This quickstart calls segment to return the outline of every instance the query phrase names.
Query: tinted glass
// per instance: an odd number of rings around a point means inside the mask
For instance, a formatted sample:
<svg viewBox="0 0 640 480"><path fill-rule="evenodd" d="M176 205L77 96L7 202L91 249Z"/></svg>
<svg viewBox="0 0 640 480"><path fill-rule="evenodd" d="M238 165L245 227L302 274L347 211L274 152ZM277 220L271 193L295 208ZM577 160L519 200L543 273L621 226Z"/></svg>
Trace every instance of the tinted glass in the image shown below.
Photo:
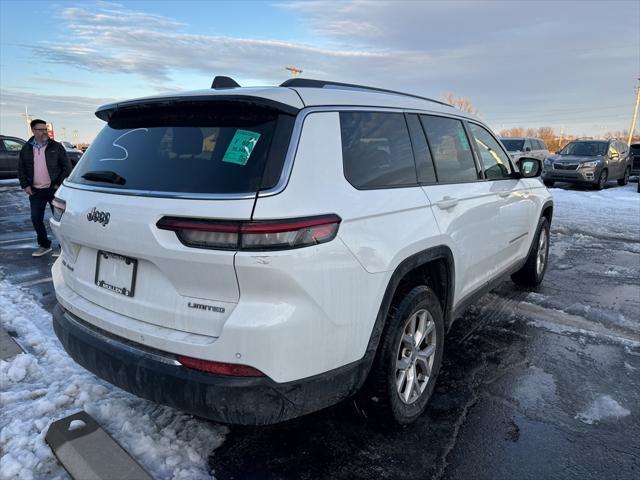
<svg viewBox="0 0 640 480"><path fill-rule="evenodd" d="M3 141L5 149L8 151L20 151L22 148L23 144L19 142L12 140L8 139L4 139Z"/></svg>
<svg viewBox="0 0 640 480"><path fill-rule="evenodd" d="M539 140L540 148L544 150L548 150L548 148L544 142L545 141Z"/></svg>
<svg viewBox="0 0 640 480"><path fill-rule="evenodd" d="M436 177L432 159L429 150L425 135L417 115L411 114L406 116L414 152L419 183L432 183L436 181Z"/></svg>
<svg viewBox="0 0 640 480"><path fill-rule="evenodd" d="M640 145L631 145L630 148L630 152L635 155L640 155Z"/></svg>
<svg viewBox="0 0 640 480"><path fill-rule="evenodd" d="M471 134L474 138L485 172L486 178L493 179L508 178L511 174L511 168L508 155L502 150L498 143L486 129L476 124L469 123Z"/></svg>
<svg viewBox="0 0 640 480"><path fill-rule="evenodd" d="M439 182L460 182L478 180L478 175L467 136L461 121L449 118L425 115L419 115L431 149Z"/></svg>
<svg viewBox="0 0 640 480"><path fill-rule="evenodd" d="M391 186L405 186L417 184L417 179L411 144L404 115L399 113L357 112L340 112L340 118L342 146L345 178L354 186L358 188L371 188Z"/></svg>
<svg viewBox="0 0 640 480"><path fill-rule="evenodd" d="M514 139L502 138L501 141L505 147L509 151L523 151L524 147L524 140L518 140Z"/></svg>
<svg viewBox="0 0 640 480"><path fill-rule="evenodd" d="M582 141L580 142L573 142L566 145L559 153L562 155L593 156L604 155L606 154L608 145L607 142L589 141Z"/></svg>
<svg viewBox="0 0 640 480"><path fill-rule="evenodd" d="M287 142L275 142L274 137L282 136L282 124L288 139L292 122L282 120L278 113L249 107L202 105L189 108L173 106L168 109L149 109L119 116L117 112L96 138L72 173L70 180L79 183L119 188L163 192L172 192L224 194L255 192L265 185L261 183L267 162L272 161L281 168L286 152ZM108 172L107 177L118 178L118 182L101 181L89 172ZM278 170L273 178L280 176Z"/></svg>
<svg viewBox="0 0 640 480"><path fill-rule="evenodd" d="M524 142L524 147L525 151L526 151L528 147L529 151L534 149L535 148L532 144L531 140L530 139L526 139Z"/></svg>

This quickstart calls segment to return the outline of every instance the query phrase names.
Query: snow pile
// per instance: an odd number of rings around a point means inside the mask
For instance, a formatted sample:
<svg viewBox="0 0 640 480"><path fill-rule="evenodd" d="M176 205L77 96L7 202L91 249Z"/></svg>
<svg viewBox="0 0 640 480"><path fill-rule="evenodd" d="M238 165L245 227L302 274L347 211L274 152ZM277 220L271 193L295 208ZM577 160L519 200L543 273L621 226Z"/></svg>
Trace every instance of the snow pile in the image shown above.
<svg viewBox="0 0 640 480"><path fill-rule="evenodd" d="M559 188L550 189L555 204L552 228L554 232L572 235L575 239L589 243L593 243L594 239L600 237L608 239L614 238L637 244L640 243L640 194L637 193L635 184L630 184L625 187L613 187L613 182L610 187L601 191L587 191L574 189L566 190ZM634 248L634 252L640 252L639 248Z"/></svg>
<svg viewBox="0 0 640 480"><path fill-rule="evenodd" d="M599 422L605 420L622 418L629 415L630 411L623 407L609 395L602 395L592 402L586 410L577 414L574 418L578 419L584 423L591 425Z"/></svg>
<svg viewBox="0 0 640 480"><path fill-rule="evenodd" d="M41 308L31 296L5 280L0 279L0 323L6 330L15 331L21 344L27 353L18 355L7 361L0 361L0 407L2 411L0 422L0 479L25 478L67 478L66 474L45 442L44 437L51 422L84 409L93 417L156 479L187 479L210 478L207 455L223 442L227 429L214 423L201 420L167 407L159 406L118 389L99 379L73 362L60 345L53 331L50 314Z"/></svg>

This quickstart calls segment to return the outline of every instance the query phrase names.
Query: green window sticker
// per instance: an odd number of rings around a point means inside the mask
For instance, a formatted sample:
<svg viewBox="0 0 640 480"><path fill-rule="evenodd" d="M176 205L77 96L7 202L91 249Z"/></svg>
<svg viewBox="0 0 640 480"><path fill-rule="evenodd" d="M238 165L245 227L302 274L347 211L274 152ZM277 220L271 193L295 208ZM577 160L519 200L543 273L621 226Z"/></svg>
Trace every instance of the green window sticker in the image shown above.
<svg viewBox="0 0 640 480"><path fill-rule="evenodd" d="M470 148L466 135L466 134L462 126L457 127L457 133L461 143L463 150L468 151Z"/></svg>
<svg viewBox="0 0 640 480"><path fill-rule="evenodd" d="M234 135L222 159L223 162L233 163L244 166L248 161L252 152L256 145L261 135L260 133L238 129Z"/></svg>

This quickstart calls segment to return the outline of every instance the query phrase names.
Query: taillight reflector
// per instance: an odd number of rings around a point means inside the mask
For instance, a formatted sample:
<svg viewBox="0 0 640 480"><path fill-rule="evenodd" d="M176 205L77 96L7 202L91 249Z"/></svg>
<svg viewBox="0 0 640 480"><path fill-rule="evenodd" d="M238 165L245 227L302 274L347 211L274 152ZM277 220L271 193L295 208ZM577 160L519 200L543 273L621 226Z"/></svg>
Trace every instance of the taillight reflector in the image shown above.
<svg viewBox="0 0 640 480"><path fill-rule="evenodd" d="M161 229L175 231L181 242L188 246L202 248L233 250L248 250L253 251L291 249L314 245L327 242L335 238L341 220L339 216L332 214L297 219L258 221L222 221L176 217L163 217L157 223L157 227Z"/></svg>
<svg viewBox="0 0 640 480"><path fill-rule="evenodd" d="M210 373L231 376L254 377L261 377L265 375L258 370L252 367L244 365L210 361L206 360L177 355L176 358L183 366L193 369Z"/></svg>

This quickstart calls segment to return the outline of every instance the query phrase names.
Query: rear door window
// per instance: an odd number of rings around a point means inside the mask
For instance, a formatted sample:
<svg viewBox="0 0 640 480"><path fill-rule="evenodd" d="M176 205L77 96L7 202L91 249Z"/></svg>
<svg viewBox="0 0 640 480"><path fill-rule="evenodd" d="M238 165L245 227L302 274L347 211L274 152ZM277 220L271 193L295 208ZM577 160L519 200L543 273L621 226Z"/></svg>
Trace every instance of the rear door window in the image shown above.
<svg viewBox="0 0 640 480"><path fill-rule="evenodd" d="M462 182L478 180L479 176L473 157L470 144L461 121L457 119L427 115L419 115L430 146L439 182L444 183Z"/></svg>
<svg viewBox="0 0 640 480"><path fill-rule="evenodd" d="M119 189L204 194L224 194L253 193L262 188L270 188L279 179L293 124L294 118L271 110L226 104L222 105L175 106L161 109L150 108L130 114L116 112L85 153L70 177L72 182ZM265 179L265 172L269 172L270 179Z"/></svg>
<svg viewBox="0 0 640 480"><path fill-rule="evenodd" d="M404 114L400 113L368 112L346 111L340 113L340 120L343 162L345 178L355 187L361 189L406 186L412 186L417 185L416 171L411 143Z"/></svg>

